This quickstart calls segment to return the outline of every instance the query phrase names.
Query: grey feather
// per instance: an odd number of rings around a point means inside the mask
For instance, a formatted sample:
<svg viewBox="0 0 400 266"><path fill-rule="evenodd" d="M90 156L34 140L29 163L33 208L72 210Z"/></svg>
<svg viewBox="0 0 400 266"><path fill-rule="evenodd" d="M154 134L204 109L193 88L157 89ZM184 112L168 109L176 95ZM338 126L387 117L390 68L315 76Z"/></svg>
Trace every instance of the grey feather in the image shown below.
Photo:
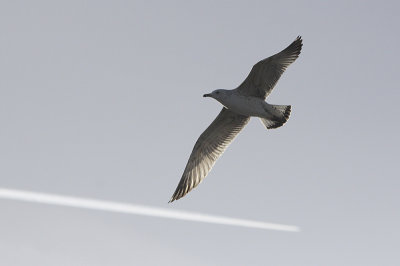
<svg viewBox="0 0 400 266"><path fill-rule="evenodd" d="M260 61L256 64L255 64L247 77L241 85L237 89L242 95L258 97L265 98L269 95L279 79L288 66L295 61L298 57L301 51L302 47L302 40L300 36L295 39L287 48L276 54L272 56Z"/></svg>
<svg viewBox="0 0 400 266"><path fill-rule="evenodd" d="M200 136L196 143L190 156L180 181L174 193L169 202L179 199L185 195L203 181L217 160L237 135L248 122L250 117L237 114L225 108L224 107L216 118L211 124Z"/></svg>

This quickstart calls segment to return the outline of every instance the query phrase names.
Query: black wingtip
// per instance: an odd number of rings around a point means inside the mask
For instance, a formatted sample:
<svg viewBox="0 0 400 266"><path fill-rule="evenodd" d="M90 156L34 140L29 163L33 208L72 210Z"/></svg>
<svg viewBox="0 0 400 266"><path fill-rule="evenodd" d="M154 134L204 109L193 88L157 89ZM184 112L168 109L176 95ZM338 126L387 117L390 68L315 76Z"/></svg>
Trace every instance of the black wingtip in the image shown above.
<svg viewBox="0 0 400 266"><path fill-rule="evenodd" d="M302 41L302 37L299 35L287 48L282 51L283 52L286 54L289 54L293 56L293 58L290 58L294 61L300 54L302 49L303 44Z"/></svg>
<svg viewBox="0 0 400 266"><path fill-rule="evenodd" d="M176 195L175 194L177 193L174 193L168 202L169 203L171 203L176 200Z"/></svg>
<svg viewBox="0 0 400 266"><path fill-rule="evenodd" d="M183 196L178 193L179 192L178 187L179 189L179 185L176 190L168 202L169 203L171 203L183 197Z"/></svg>
<svg viewBox="0 0 400 266"><path fill-rule="evenodd" d="M303 36L298 35L300 36L297 36L297 37L293 42L292 44L296 44L297 45L302 46L302 40L303 42L302 37Z"/></svg>
<svg viewBox="0 0 400 266"><path fill-rule="evenodd" d="M297 42L299 44L300 48L300 50L303 45L302 41L303 42L302 36L299 35L296 39L295 42Z"/></svg>

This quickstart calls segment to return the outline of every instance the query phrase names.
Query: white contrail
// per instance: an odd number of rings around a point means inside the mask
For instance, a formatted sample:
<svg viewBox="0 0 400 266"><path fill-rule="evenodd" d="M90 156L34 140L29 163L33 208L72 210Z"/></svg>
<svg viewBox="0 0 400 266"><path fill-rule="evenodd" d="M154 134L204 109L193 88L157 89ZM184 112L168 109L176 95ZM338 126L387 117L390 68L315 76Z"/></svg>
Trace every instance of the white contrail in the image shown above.
<svg viewBox="0 0 400 266"><path fill-rule="evenodd" d="M3 188L0 188L0 198L53 205L65 206L114 212L140 215L158 217L182 220L228 225L265 229L286 231L297 232L301 230L296 226L268 223L263 222L240 219L189 212L152 207L146 206L115 202L100 200L76 197L26 191Z"/></svg>

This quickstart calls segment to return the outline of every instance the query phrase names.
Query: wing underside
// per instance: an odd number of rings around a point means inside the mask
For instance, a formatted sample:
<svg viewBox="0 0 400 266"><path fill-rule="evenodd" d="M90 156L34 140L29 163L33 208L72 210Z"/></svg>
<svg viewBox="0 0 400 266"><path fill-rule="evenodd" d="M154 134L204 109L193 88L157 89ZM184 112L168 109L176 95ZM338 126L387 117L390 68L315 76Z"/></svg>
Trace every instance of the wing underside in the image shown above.
<svg viewBox="0 0 400 266"><path fill-rule="evenodd" d="M256 64L255 64L247 77L241 85L237 89L241 94L250 96L266 98L270 93L283 73L291 63L293 63L298 57L301 51L302 47L302 40L300 36L287 47L287 48L276 54L272 56L260 61Z"/></svg>
<svg viewBox="0 0 400 266"><path fill-rule="evenodd" d="M174 193L169 202L176 200L184 196L199 184L200 184L207 175L217 160L237 135L248 122L249 121L249 117L237 114L225 108L224 107L216 118L206 130L201 134L194 147L187 163L180 181Z"/></svg>

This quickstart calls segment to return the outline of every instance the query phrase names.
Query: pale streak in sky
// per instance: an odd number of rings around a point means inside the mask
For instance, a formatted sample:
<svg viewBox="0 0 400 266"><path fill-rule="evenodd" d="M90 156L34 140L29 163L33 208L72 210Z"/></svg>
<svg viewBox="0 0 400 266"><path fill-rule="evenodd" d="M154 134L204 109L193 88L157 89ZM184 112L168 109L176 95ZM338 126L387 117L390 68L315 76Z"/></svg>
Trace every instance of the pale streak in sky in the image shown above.
<svg viewBox="0 0 400 266"><path fill-rule="evenodd" d="M301 230L297 226L268 223L257 221L210 215L192 212L180 211L140 205L108 201L93 199L59 195L3 188L0 188L0 198L35 203L39 203L52 205L73 207L80 208L113 212L132 214L156 217L191 221L227 225L238 226L252 228L275 230L295 232L299 232Z"/></svg>

